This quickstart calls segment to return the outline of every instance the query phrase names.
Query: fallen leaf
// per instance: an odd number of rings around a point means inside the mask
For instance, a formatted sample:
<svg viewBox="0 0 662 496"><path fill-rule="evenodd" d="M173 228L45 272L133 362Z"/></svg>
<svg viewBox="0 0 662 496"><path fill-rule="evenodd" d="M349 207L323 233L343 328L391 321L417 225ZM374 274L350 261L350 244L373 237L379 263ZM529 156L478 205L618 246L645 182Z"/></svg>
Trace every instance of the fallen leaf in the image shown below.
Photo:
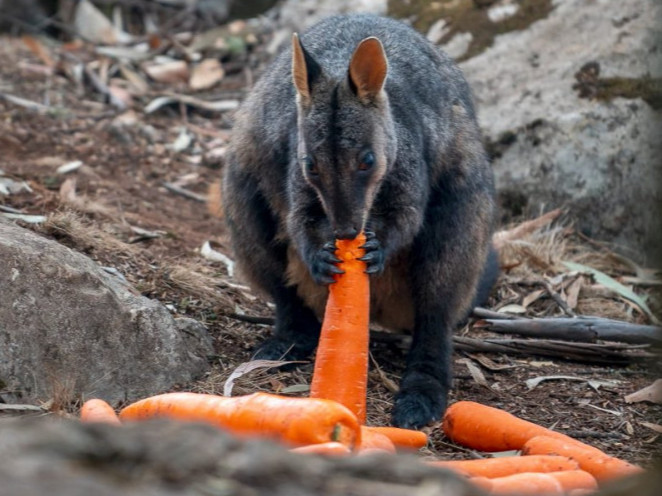
<svg viewBox="0 0 662 496"><path fill-rule="evenodd" d="M23 192L23 191L31 193L33 192L32 188L24 181L16 181L8 177L0 177L0 195L8 196L13 194L17 194Z"/></svg>
<svg viewBox="0 0 662 496"><path fill-rule="evenodd" d="M181 152L187 149L191 144L193 140L193 136L190 134L186 128L182 126L180 129L177 137L173 143L166 146L169 149L175 152ZM178 182L177 184L182 185Z"/></svg>
<svg viewBox="0 0 662 496"><path fill-rule="evenodd" d="M175 103L182 103L205 111L220 112L231 110L235 110L239 105L239 100L233 99L228 100L210 101L200 99L186 95L172 94L167 95L156 98L146 105L145 109L145 113L151 113L167 105Z"/></svg>
<svg viewBox="0 0 662 496"><path fill-rule="evenodd" d="M131 40L131 36L117 29L107 17L91 3L87 0L80 0L76 7L73 24L78 34L86 40L95 43L110 44L114 44L122 42L127 42Z"/></svg>
<svg viewBox="0 0 662 496"><path fill-rule="evenodd" d="M56 169L56 174L66 174L78 170L83 164L83 162L79 160L68 162L61 165Z"/></svg>
<svg viewBox="0 0 662 496"><path fill-rule="evenodd" d="M652 384L626 396L624 399L626 403L631 403L642 402L644 401L658 404L662 404L662 379L658 379Z"/></svg>
<svg viewBox="0 0 662 496"><path fill-rule="evenodd" d="M205 258L209 260L220 262L226 265L229 277L233 278L234 274L234 267L235 263L230 258L223 254L213 249L209 241L205 241L201 247L200 254Z"/></svg>
<svg viewBox="0 0 662 496"><path fill-rule="evenodd" d="M193 91L208 89L212 87L220 81L221 81L225 74L224 70L219 60L209 58L201 61L200 63L193 67L189 81L189 86Z"/></svg>
<svg viewBox="0 0 662 496"><path fill-rule="evenodd" d="M565 299L566 303L571 310L573 310L577 307L578 301L579 293L584 283L583 281L583 277L579 276L566 288L566 295Z"/></svg>
<svg viewBox="0 0 662 496"><path fill-rule="evenodd" d="M157 82L173 84L188 82L189 76L189 68L187 62L182 60L174 60L162 63L145 64L143 68L150 78Z"/></svg>
<svg viewBox="0 0 662 496"><path fill-rule="evenodd" d="M658 433L662 433L662 425L645 422L640 421L639 424Z"/></svg>
<svg viewBox="0 0 662 496"><path fill-rule="evenodd" d="M526 309L524 306L517 304L508 304L498 309L497 310L498 313L503 313L522 314L526 313Z"/></svg>
<svg viewBox="0 0 662 496"><path fill-rule="evenodd" d="M35 224L42 223L46 221L46 216L40 215L21 214L0 212L0 214L7 218L12 219L20 220L27 223L31 224Z"/></svg>
<svg viewBox="0 0 662 496"><path fill-rule="evenodd" d="M457 360L457 363L465 364L470 374L475 382L480 385L490 390L493 390L487 381L484 375L480 369L472 360L467 358Z"/></svg>
<svg viewBox="0 0 662 496"><path fill-rule="evenodd" d="M555 375L553 376L541 376L526 380L525 383L528 389L531 390L538 386L542 381L557 380L566 380L586 382L591 387L597 391L601 386L612 387L617 386L620 381L612 380L613 381L591 379L574 376Z"/></svg>
<svg viewBox="0 0 662 496"><path fill-rule="evenodd" d="M265 360L254 360L242 363L236 368L234 370L227 379L224 384L223 395L229 397L231 395L234 383L237 379L252 371L260 369L268 369L294 363L298 363L293 361Z"/></svg>
<svg viewBox="0 0 662 496"><path fill-rule="evenodd" d="M647 314L651 321L656 324L659 324L659 320L655 317L643 298L638 295L631 290L603 272L588 266L579 263L563 261L562 263L571 270L592 275L594 279L597 283L607 287L618 293L622 297L636 304L643 312Z"/></svg>
<svg viewBox="0 0 662 496"><path fill-rule="evenodd" d="M21 39L31 52L40 59L42 63L51 69L55 67L55 63L49 52L45 47L39 40L32 36L28 35L23 35Z"/></svg>
<svg viewBox="0 0 662 496"><path fill-rule="evenodd" d="M530 293L524 297L522 301L521 306L526 309L530 305L537 300L544 294L546 293L546 290L542 289L541 290L537 290Z"/></svg>

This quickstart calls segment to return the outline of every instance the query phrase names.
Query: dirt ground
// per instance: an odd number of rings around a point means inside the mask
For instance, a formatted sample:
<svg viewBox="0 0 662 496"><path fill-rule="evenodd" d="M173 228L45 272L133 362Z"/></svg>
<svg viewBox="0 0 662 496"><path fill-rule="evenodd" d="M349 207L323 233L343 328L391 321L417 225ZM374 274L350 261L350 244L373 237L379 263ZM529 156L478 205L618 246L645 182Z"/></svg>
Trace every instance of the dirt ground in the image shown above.
<svg viewBox="0 0 662 496"><path fill-rule="evenodd" d="M229 277L225 264L202 257L199 250L206 240L219 252L231 255L223 223L202 200L220 177L223 151L231 131L232 112L201 112L174 106L147 115L140 106L120 113L105 103L100 95L72 83L70 78L39 71L41 61L17 38L0 39L0 92L47 104L52 108L32 110L0 98L0 169L7 178L28 183L30 190L0 197L0 204L27 213L49 216L45 224L27 225L121 272L142 294L166 304L174 313L198 319L208 327L216 348L212 371L197 383L181 386L189 390L221 393L228 374L251 357L251 350L271 333L269 325L240 321L231 313L269 318L273 308ZM652 383L661 373L654 359L625 365L597 365L533 355L480 354L457 351L454 356L455 383L449 401L470 400L505 409L514 414L571 435L622 458L645 465L660 454L660 433L649 426L662 422L662 406L649 403L625 403L624 396ZM505 269L490 301L489 309L518 304L528 315L561 316L564 312L536 281L559 275L550 265L528 264L526 270L502 260ZM370 374L368 417L370 425L387 425L395 385L405 365L405 352L397 343L375 338L371 347L373 362ZM233 394L262 390L305 395L313 365L305 364L293 372L254 371L237 380ZM589 281L574 308L577 313L648 323L646 317L621 298L592 294ZM572 233L570 212L556 230L546 230L547 238L580 260L604 262L607 250ZM476 455L446 439L437 425L428 428L431 444L420 456L440 458L468 458ZM223 97L240 91L255 77L248 69L229 73L210 93ZM475 338L500 337L474 327L475 318L457 334ZM530 390L524 381L541 376L571 376L575 379L547 380ZM174 183L202 197L196 200L167 190L164 183ZM59 165L79 160L84 164L73 173L56 174ZM183 128L192 142L183 151L174 145ZM616 263L613 276L627 275L627 269ZM523 306L523 298L539 291L533 303ZM75 413L75 403L63 407ZM593 381L610 381L599 387Z"/></svg>

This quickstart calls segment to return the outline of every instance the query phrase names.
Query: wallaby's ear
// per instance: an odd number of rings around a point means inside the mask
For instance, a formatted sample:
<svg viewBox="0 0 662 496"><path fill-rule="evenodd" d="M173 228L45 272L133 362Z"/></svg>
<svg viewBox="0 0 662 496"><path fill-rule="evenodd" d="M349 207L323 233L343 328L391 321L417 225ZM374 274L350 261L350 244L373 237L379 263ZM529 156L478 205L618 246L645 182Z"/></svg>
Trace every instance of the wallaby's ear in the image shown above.
<svg viewBox="0 0 662 496"><path fill-rule="evenodd" d="M312 84L317 76L321 73L321 68L304 48L296 32L292 37L292 70L293 82L298 94L303 102L306 103L310 101Z"/></svg>
<svg viewBox="0 0 662 496"><path fill-rule="evenodd" d="M372 102L382 91L388 68L388 64L385 52L381 43L376 37L369 37L360 42L353 54L349 66L349 78L350 86L361 100L365 102Z"/></svg>

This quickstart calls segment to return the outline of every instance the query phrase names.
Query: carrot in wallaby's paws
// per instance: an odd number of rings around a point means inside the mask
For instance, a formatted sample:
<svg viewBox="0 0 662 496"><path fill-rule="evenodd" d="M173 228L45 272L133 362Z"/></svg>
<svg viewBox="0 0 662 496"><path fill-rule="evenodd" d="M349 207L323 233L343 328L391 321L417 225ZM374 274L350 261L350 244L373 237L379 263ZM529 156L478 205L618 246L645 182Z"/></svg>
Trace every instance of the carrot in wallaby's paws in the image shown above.
<svg viewBox="0 0 662 496"><path fill-rule="evenodd" d="M366 263L358 259L364 255L364 251L361 247L365 242L365 235L359 234L354 240L336 240L336 255L341 261L339 267L344 273L333 276L336 282L329 287L329 293L316 356L310 394L311 398L323 398L336 401L344 405L354 413L362 424L365 423L368 366L370 297L369 276L365 273Z"/></svg>

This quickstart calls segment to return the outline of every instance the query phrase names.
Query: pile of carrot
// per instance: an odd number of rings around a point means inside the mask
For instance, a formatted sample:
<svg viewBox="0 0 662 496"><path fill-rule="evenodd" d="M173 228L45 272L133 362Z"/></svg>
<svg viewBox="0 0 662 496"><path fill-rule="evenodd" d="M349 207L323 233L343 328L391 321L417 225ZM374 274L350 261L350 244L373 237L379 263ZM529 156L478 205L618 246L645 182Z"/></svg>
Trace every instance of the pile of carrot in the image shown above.
<svg viewBox="0 0 662 496"><path fill-rule="evenodd" d="M390 427L365 427L369 332L369 280L362 257L365 238L362 232L355 240L337 240L336 253L343 273L334 276L336 281L330 288L315 364L310 398L291 398L262 393L232 398L192 393L171 393L150 397L127 406L117 416L112 408L100 400L90 400L83 405L80 416L83 421L118 423L163 416L182 420L208 422L240 436L271 438L286 444L296 453L346 456L352 453L365 454L377 451L393 453L401 449L415 450L427 445L427 435L422 432ZM529 496L540 495L578 496L592 492L607 481L641 472L641 468L616 458L572 438L519 418L504 411L469 401L460 401L447 408L442 424L443 431L454 442L476 450L488 452L519 450L524 455L461 461L432 461L427 464L458 472L491 495Z"/></svg>
<svg viewBox="0 0 662 496"><path fill-rule="evenodd" d="M527 421L499 409L468 401L460 401L450 406L445 413L442 425L443 432L454 442L476 450L491 452L518 450L524 455L477 460L428 462L433 465L453 470L464 475L477 485L493 495L535 495L542 494L578 496L592 492L609 481L643 472L640 467L611 456L598 449L565 435Z"/></svg>

